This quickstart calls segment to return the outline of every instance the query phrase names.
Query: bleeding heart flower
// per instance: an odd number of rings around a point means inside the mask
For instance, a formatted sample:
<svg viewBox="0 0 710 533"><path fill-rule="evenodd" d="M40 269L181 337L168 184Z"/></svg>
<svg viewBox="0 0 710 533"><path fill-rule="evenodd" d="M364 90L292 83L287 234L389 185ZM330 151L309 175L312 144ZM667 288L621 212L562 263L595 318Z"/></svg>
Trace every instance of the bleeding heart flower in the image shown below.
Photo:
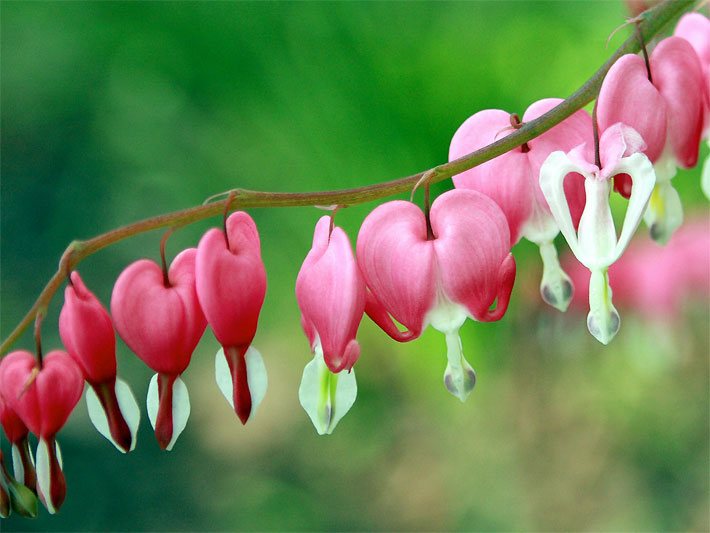
<svg viewBox="0 0 710 533"><path fill-rule="evenodd" d="M312 247L299 272L296 283L296 296L302 316L301 322L314 354L313 360L305 366L299 390L299 400L311 419L319 434L331 434L340 419L348 412L356 399L357 387L353 366L360 354L360 347L356 340L357 331L365 309L366 289L360 270L355 260L348 237L340 227L331 227L331 217L325 216L318 221L315 229Z"/></svg>
<svg viewBox="0 0 710 533"><path fill-rule="evenodd" d="M704 78L703 90L704 94L703 138L707 140L710 147L710 19L699 13L686 13L680 19L675 30L675 36L680 37L688 41L695 51L700 62ZM706 197L710 200L710 157L706 157L702 170L701 185Z"/></svg>
<svg viewBox="0 0 710 533"><path fill-rule="evenodd" d="M600 90L597 113L600 130L605 130L617 123L627 124L638 132L646 144L644 152L654 165L657 183L644 218L654 240L664 244L683 221L682 206L677 193L670 183L678 167L690 168L697 163L698 149L702 128L704 97L702 69L696 54L688 42L678 37L671 37L661 41L650 56L651 82L643 59L635 55L623 55L609 70ZM628 198L631 193L631 185L628 175L623 174L615 178L615 189Z"/></svg>
<svg viewBox="0 0 710 533"><path fill-rule="evenodd" d="M557 150L568 151L581 144L592 145L592 119L586 111L580 110L556 126L524 145L453 177L454 184L458 188L478 190L491 198L500 206L508 221L512 245L523 236L539 246L544 268L540 289L542 297L548 304L562 311L566 310L572 295L573 287L568 277L561 268L553 241L559 231L538 183L540 167L550 153ZM448 159L453 160L492 143L505 135L506 130L511 130L511 114L500 110L484 110L473 115L462 124L452 138ZM565 190L576 227L584 205L584 180L580 175L569 177L565 184ZM523 122L534 120L561 103L561 99L548 98L534 103L528 108L523 117Z"/></svg>
<svg viewBox="0 0 710 533"><path fill-rule="evenodd" d="M20 418L3 398L1 389L0 392L0 422L11 446L14 478L32 490L36 490L36 476L34 462L30 450L28 436L29 430Z"/></svg>
<svg viewBox="0 0 710 533"><path fill-rule="evenodd" d="M84 378L90 386L86 392L86 401L90 419L99 432L111 442L120 451L124 453L134 449L136 444L136 436L140 418L140 412L134 396L126 382L117 378L116 369L115 336L113 326L109 314L93 293L85 286L78 272L71 272L70 283L65 290L65 300L59 318L59 330L62 341L71 357L75 360L83 372Z"/></svg>
<svg viewBox="0 0 710 533"><path fill-rule="evenodd" d="M392 201L379 206L366 218L359 233L357 244L357 259L364 278L372 294L368 299L366 313L386 332L396 340L410 340L418 337L428 324L446 335L448 362L443 381L449 391L463 401L475 386L475 373L464 357L458 331L467 317L479 321L496 321L506 312L515 276L515 262L510 250L510 234L504 214L493 200L478 192L458 189L442 194L432 205L428 225L427 217L416 205L405 201ZM406 336L399 335L389 315L409 329ZM489 307L497 300L495 310Z"/></svg>
<svg viewBox="0 0 710 533"><path fill-rule="evenodd" d="M8 354L0 363L0 390L5 401L24 423L39 439L36 455L37 488L40 497L49 512L53 514L58 511L66 496L66 483L62 468L61 452L55 438L80 399L83 389L83 379L81 371L72 358L62 351L55 350L44 356L41 368L34 356L26 351L18 351Z"/></svg>
<svg viewBox="0 0 710 533"><path fill-rule="evenodd" d="M226 221L226 234L218 229L211 229L200 240L196 261L197 291L202 308L213 331L222 348L217 352L215 360L215 374L218 387L244 424L254 415L266 392L268 381L262 356L251 344L255 335L260 311L265 297L266 287L266 274L260 251L260 242L256 224L246 212L235 212Z"/></svg>
<svg viewBox="0 0 710 533"><path fill-rule="evenodd" d="M137 260L123 271L116 282L112 293L111 310L118 333L130 348L156 373L151 380L147 397L147 411L161 449L171 450L186 425L190 411L189 395L186 386L179 376L184 372L190 361L192 354L206 327L206 321L199 304L195 288L195 264L196 248L190 248L177 255L173 261L166 276L157 264L149 260Z"/></svg>
<svg viewBox="0 0 710 533"><path fill-rule="evenodd" d="M616 124L602 133L599 146L601 168L588 160L582 147L566 154L560 151L552 153L543 164L540 174L540 185L561 231L578 260L590 270L588 329L596 339L607 345L619 330L620 318L612 303L609 282L608 269L623 253L639 223L655 185L655 175L649 159L640 152L644 147L643 141L636 131L622 124ZM609 204L610 180L619 173L629 174L633 181L633 187L620 236L617 235ZM578 231L575 230L563 188L564 179L570 172L576 172L585 176L586 204L580 220Z"/></svg>

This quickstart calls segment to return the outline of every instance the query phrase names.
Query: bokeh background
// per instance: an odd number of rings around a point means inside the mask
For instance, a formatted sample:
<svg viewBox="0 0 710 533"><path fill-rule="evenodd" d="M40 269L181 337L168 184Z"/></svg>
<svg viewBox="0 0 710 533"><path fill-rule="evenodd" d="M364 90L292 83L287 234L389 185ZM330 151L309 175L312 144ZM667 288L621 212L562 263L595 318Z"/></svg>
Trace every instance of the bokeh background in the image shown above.
<svg viewBox="0 0 710 533"><path fill-rule="evenodd" d="M708 530L709 453L708 298L687 299L673 317L622 309L622 330L611 345L605 348L587 334L583 313L560 314L541 306L535 290L542 271L535 248L524 242L514 248L519 273L509 312L499 324L467 323L462 330L463 347L480 378L476 390L463 406L441 386L446 356L443 335L430 330L415 342L398 346L365 318L358 334L363 354L357 365L359 399L331 437L318 437L298 402L297 389L310 350L301 331L293 284L321 211L311 208L254 210L270 284L255 343L265 356L271 385L256 419L243 428L213 383L214 337L207 331L184 377L192 396L192 418L172 453L159 452L144 412L136 451L123 457L91 427L83 400L60 435L68 484L67 501L58 516L4 520L2 530ZM460 123L477 110L493 107L521 113L535 99L572 94L629 32L624 29L606 49L606 38L627 16L622 2L315 3L5 2L1 4L2 155L1 332L4 338L22 317L55 269L66 244L145 217L198 204L209 195L235 187L281 191L302 191L360 186L411 174L446 160L449 140ZM90 288L107 304L115 278L128 263L142 257L158 258L159 231L127 240L84 261L79 270ZM707 225L708 213L696 170L680 171L676 181L687 211ZM119 368L143 406L150 372L119 340ZM169 255L195 243L216 218L183 229L170 238ZM337 220L353 238L373 203L340 211ZM56 295L43 331L45 348L59 347L56 321L62 298ZM681 268L658 276L658 284L684 272ZM32 349L29 333L16 346Z"/></svg>

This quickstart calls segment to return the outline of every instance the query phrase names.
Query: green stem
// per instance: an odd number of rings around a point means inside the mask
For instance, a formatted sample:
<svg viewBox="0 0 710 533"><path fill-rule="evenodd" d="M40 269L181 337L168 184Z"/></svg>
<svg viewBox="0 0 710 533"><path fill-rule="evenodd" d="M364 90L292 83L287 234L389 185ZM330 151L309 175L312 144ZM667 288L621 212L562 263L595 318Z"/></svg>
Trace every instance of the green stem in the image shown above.
<svg viewBox="0 0 710 533"><path fill-rule="evenodd" d="M281 207L327 205L351 205L377 200L411 190L417 184L424 174L429 173L428 183L437 183L479 165L528 142L553 127L593 100L598 93L606 73L617 59L626 53L637 53L640 48L639 39L634 35L626 40L602 66L572 95L550 111L536 119L527 123L509 135L489 145L455 160L411 176L359 188L307 193L265 192L236 189L233 201L240 208ZM221 201L160 215L118 228L84 241L75 241L68 246L61 259L59 269L48 282L26 315L0 346L0 354L5 354L34 320L38 312L43 312L63 282L67 272L85 258L105 248L130 237L156 229L187 224L222 214L226 203ZM657 6L641 15L645 41L649 40L671 21L695 5L695 0L666 0Z"/></svg>

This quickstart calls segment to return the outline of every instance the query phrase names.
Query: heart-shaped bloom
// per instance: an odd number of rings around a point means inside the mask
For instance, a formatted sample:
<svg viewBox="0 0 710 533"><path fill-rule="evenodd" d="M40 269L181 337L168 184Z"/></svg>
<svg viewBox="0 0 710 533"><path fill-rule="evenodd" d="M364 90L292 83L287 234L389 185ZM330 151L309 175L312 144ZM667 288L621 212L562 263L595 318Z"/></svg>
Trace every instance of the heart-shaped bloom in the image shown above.
<svg viewBox="0 0 710 533"><path fill-rule="evenodd" d="M187 368L194 350L206 327L206 321L199 304L195 288L195 264L196 248L190 248L177 255L170 266L166 280L161 268L154 262L146 259L134 262L123 271L115 283L111 300L111 310L116 328L120 336L144 363L156 372L150 382L147 398L147 411L161 449L171 450L180 434L185 428L190 412L189 396L185 384L179 377Z"/></svg>
<svg viewBox="0 0 710 533"><path fill-rule="evenodd" d="M357 331L365 310L366 288L352 251L349 239L340 227L330 227L331 217L325 216L318 221L315 229L312 247L299 272L296 283L296 296L302 316L301 322L314 354L313 360L305 366L299 392L299 399L319 434L331 434L340 419L348 412L356 399L357 387L353 366L360 354L360 347L356 340Z"/></svg>
<svg viewBox="0 0 710 533"><path fill-rule="evenodd" d="M589 311L587 324L590 334L606 345L619 331L620 318L612 303L607 269L619 258L626 248L640 221L655 185L655 177L653 167L648 158L640 152L644 147L643 141L636 131L622 124L616 124L602 133L599 146L601 169L586 158L583 146L566 154L560 151L551 153L541 168L540 185L560 229L577 259L591 271L589 290ZM609 204L612 177L621 173L629 174L634 183L620 236L617 235ZM586 204L579 223L578 232L574 227L564 191L563 183L566 176L573 171L585 176Z"/></svg>
<svg viewBox="0 0 710 533"><path fill-rule="evenodd" d="M9 354L0 362L0 389L4 400L23 422L39 439L36 455L36 469L38 494L49 512L53 514L61 507L66 495L66 483L62 468L61 453L55 439L57 433L65 423L81 397L83 390L83 379L81 371L72 358L64 352L56 350L44 356L41 368L33 355L26 351L16 351Z"/></svg>
<svg viewBox="0 0 710 533"><path fill-rule="evenodd" d="M699 13L687 13L681 17L676 27L674 34L688 41L695 51L700 62L703 71L704 81L703 87L704 101L703 138L707 140L710 146L710 19ZM710 157L706 157L702 171L701 184L706 197L710 200Z"/></svg>
<svg viewBox="0 0 710 533"><path fill-rule="evenodd" d="M687 41L678 37L671 37L661 41L650 56L650 68L653 81L649 81L645 62L638 56L630 54L620 57L607 73L599 93L597 114L600 130L606 130L616 123L626 124L638 132L646 144L644 152L654 165L657 178L656 187L644 217L654 240L665 243L682 222L682 207L678 194L670 183L678 167L691 168L697 163L703 116L703 74L697 55ZM628 198L631 193L631 183L627 174L615 177L615 189Z"/></svg>
<svg viewBox="0 0 710 533"><path fill-rule="evenodd" d="M111 442L120 451L124 453L134 449L140 414L135 398L127 383L117 377L116 370L115 335L110 316L98 299L85 285L78 272L71 272L71 283L65 288L65 300L59 318L59 330L62 341L71 357L75 360L83 372L84 378L90 386L86 392L86 401L90 419L99 432Z"/></svg>
<svg viewBox="0 0 710 533"><path fill-rule="evenodd" d="M11 445L11 449L13 466L13 471L15 479L32 490L36 490L36 477L34 463L30 450L28 436L29 430L7 402L3 400L2 394L0 394L0 423L7 438Z"/></svg>
<svg viewBox="0 0 710 533"><path fill-rule="evenodd" d="M428 230L427 217L415 204L404 201L392 201L379 206L367 216L360 230L357 243L357 260L370 293L365 311L389 335L400 341L417 338L428 324L446 335L448 364L444 376L444 383L449 391L463 401L475 386L475 373L464 357L458 331L467 318L486 322L501 319L507 308L515 276L515 262L510 250L510 234L505 216L493 200L476 191L457 189L443 194L433 203L429 216L431 232ZM389 315L407 328L406 336L399 333ZM489 307L497 300L495 310Z"/></svg>
<svg viewBox="0 0 710 533"><path fill-rule="evenodd" d="M196 264L197 280L197 291L202 308L213 331L222 348L217 352L215 360L215 375L218 386L244 425L254 413L267 391L267 375L262 356L251 344L256 333L259 315L266 294L266 274L260 251L260 240L254 220L246 212L234 212L226 221L226 234L215 227L204 234L199 244Z"/></svg>
<svg viewBox="0 0 710 533"><path fill-rule="evenodd" d="M542 297L547 303L562 311L566 310L572 295L573 288L568 277L561 268L553 241L559 231L538 183L540 167L549 154L556 150L568 151L581 144L592 145L592 119L586 111L579 110L562 122L524 145L453 177L454 184L458 188L478 190L491 198L500 206L508 221L513 245L523 236L539 246L544 268L540 289ZM473 115L462 124L452 138L448 159L453 160L490 144L504 136L506 130L511 130L511 114L500 110L484 110ZM565 189L575 225L578 221L584 206L584 179L577 175L566 180ZM562 99L548 98L534 103L524 112L523 122L534 120L561 103Z"/></svg>

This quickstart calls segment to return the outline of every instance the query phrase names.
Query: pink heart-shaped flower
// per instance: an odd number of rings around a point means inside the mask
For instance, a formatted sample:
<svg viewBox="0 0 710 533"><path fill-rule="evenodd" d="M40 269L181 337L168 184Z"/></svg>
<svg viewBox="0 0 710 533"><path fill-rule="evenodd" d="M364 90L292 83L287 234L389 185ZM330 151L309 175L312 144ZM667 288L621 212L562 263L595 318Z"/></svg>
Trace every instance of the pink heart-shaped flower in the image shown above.
<svg viewBox="0 0 710 533"><path fill-rule="evenodd" d="M4 400L30 430L40 438L52 439L65 423L83 393L83 378L80 369L66 352L55 350L44 356L41 369L32 353L25 351L16 351L4 357L0 365L0 387Z"/></svg>
<svg viewBox="0 0 710 533"><path fill-rule="evenodd" d="M117 331L126 344L153 370L162 374L178 375L187 368L194 350L206 327L206 320L199 304L195 287L195 264L196 248L190 248L180 253L173 261L168 272L169 284L165 284L161 268L152 261L143 259L135 262L122 272L114 286L111 302L111 309Z"/></svg>

